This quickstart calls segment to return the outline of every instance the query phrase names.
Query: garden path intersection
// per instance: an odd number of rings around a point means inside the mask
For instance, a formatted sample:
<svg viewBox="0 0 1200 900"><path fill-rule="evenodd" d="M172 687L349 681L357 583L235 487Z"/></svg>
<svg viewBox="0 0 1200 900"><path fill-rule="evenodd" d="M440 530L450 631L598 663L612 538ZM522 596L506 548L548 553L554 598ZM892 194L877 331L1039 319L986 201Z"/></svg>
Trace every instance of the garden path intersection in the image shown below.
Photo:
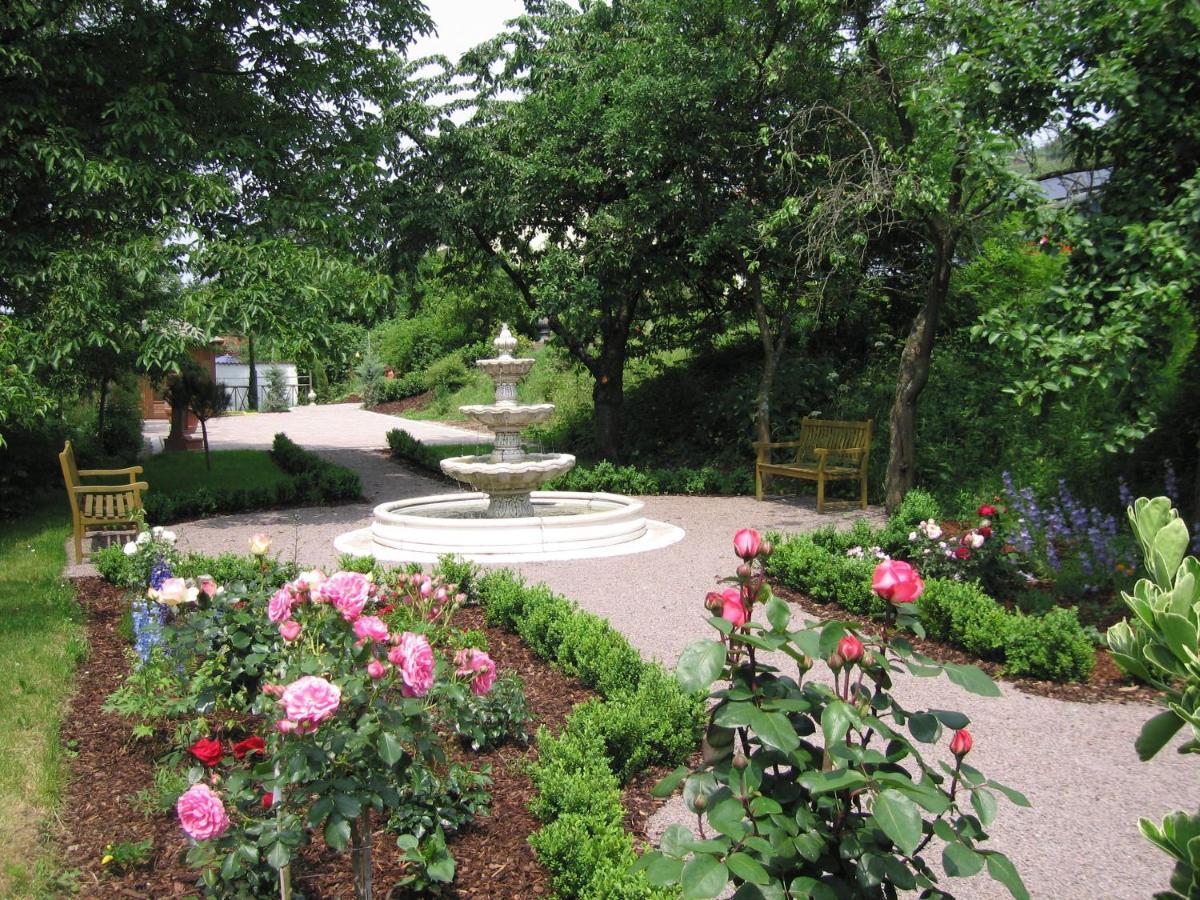
<svg viewBox="0 0 1200 900"><path fill-rule="evenodd" d="M971 696L944 679L899 679L895 695L909 708L960 709L972 717L972 762L988 775L1027 794L1033 808L1002 805L988 845L1008 854L1037 900L1141 900L1168 886L1169 859L1141 837L1136 824L1141 815L1156 820L1177 809L1200 809L1200 791L1193 760L1172 751L1181 739L1147 764L1138 761L1133 744L1144 722L1159 710L1146 703L1077 703L1031 695L1001 681L999 698ZM809 530L832 521L849 524L862 513L858 510L818 517L810 500L663 496L645 498L647 514L686 530L684 540L660 550L622 557L511 565L531 582L541 581L594 614L606 617L645 656L672 666L689 642L712 635L702 601L735 563L730 539L738 527L790 532ZM279 556L326 568L337 561L333 540L341 532L370 525L373 507L380 502L445 492L448 484L393 462L386 456L386 431L400 426L424 442L469 443L479 436L462 428L393 418L342 405L299 408L289 413L221 418L209 424L213 448L268 447L275 432L284 431L299 445L361 473L366 499L362 504L249 513L175 525L182 550L243 553L250 533L267 532ZM982 874L970 880L945 879L944 887L963 898L990 900L1009 894ZM672 821L695 822L677 802L666 806L652 821L652 834L660 834ZM872 508L866 514L881 522L882 512ZM68 574L85 574L86 567L69 567Z"/></svg>

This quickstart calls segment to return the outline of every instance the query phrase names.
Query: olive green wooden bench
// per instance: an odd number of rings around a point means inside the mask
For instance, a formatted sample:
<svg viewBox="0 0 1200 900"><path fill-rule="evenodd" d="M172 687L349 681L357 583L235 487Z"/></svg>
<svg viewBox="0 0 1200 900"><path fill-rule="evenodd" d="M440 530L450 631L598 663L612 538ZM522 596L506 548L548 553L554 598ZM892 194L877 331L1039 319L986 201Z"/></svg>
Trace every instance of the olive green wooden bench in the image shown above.
<svg viewBox="0 0 1200 900"><path fill-rule="evenodd" d="M861 483L860 501L862 509L867 507L867 476L873 421L837 421L803 418L798 440L781 442L754 442L757 453L755 472L756 498L763 500L765 478L776 476L815 481L817 485L817 512L823 513L825 505L825 483L832 481L857 480ZM772 462L772 450L791 450L789 462Z"/></svg>
<svg viewBox="0 0 1200 900"><path fill-rule="evenodd" d="M136 525L138 513L143 509L141 493L148 490L148 483L134 480L144 469L140 466L111 470L79 470L76 465L72 444L68 439L59 457L72 511L76 565L81 562L83 538L86 530L102 530L119 526L130 527ZM81 478L101 478L116 479L124 476L128 478L128 484L83 484Z"/></svg>

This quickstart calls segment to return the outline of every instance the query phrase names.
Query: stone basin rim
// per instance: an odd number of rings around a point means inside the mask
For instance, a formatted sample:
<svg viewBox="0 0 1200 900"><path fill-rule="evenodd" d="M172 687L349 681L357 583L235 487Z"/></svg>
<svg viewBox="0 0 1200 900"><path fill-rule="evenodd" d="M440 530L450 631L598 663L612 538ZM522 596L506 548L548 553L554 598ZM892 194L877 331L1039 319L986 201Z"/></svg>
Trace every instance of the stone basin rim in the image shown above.
<svg viewBox="0 0 1200 900"><path fill-rule="evenodd" d="M397 501L387 501L376 506L373 512L375 523L405 525L419 524L428 528L448 529L465 527L495 530L523 526L568 528L574 525L586 525L640 516L646 506L643 501L622 495L597 492L531 491L532 505L547 505L558 501L584 505L597 501L609 508L550 519L538 516L513 518L477 519L432 518L411 513L405 514L404 510L433 509L487 503L488 495L483 492L466 492L432 495Z"/></svg>

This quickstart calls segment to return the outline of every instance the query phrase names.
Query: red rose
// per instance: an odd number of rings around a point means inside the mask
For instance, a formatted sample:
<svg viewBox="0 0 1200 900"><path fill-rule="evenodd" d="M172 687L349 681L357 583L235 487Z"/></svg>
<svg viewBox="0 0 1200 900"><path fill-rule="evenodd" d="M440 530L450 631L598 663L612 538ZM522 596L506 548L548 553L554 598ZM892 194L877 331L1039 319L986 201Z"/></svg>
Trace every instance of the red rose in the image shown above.
<svg viewBox="0 0 1200 900"><path fill-rule="evenodd" d="M232 745L232 749L235 757L240 760L248 754L254 753L265 754L265 743L263 738L256 735L253 735L245 739Z"/></svg>
<svg viewBox="0 0 1200 900"><path fill-rule="evenodd" d="M981 517L992 517L997 515L997 507L988 504L979 506L977 513Z"/></svg>
<svg viewBox="0 0 1200 900"><path fill-rule="evenodd" d="M219 740L208 738L203 738L194 743L189 749L190 753L205 766L215 766L223 759L223 750Z"/></svg>
<svg viewBox="0 0 1200 900"><path fill-rule="evenodd" d="M381 616L386 615L394 611L396 605L392 604L388 604L384 606L377 609L377 615Z"/></svg>
<svg viewBox="0 0 1200 900"><path fill-rule="evenodd" d="M261 803L264 809L268 809L272 806L273 800L273 794L269 792L263 794Z"/></svg>
<svg viewBox="0 0 1200 900"><path fill-rule="evenodd" d="M955 732L950 743L950 750L953 755L959 759L963 756L970 752L973 746L973 739L969 732L965 729L960 729Z"/></svg>
<svg viewBox="0 0 1200 900"><path fill-rule="evenodd" d="M965 546L960 546L954 551L954 555L961 560L965 560L970 558L971 552L969 548Z"/></svg>
<svg viewBox="0 0 1200 900"><path fill-rule="evenodd" d="M991 537L993 533L993 529L989 526L983 526L977 529L978 533L982 535L986 538Z"/></svg>

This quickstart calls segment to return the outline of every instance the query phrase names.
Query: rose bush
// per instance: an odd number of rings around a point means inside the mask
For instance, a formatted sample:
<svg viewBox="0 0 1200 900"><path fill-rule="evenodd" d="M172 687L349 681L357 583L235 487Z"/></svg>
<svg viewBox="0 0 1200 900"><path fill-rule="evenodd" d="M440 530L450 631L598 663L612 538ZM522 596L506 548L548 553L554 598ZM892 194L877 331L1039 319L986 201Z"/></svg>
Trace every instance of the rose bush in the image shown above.
<svg viewBox="0 0 1200 900"><path fill-rule="evenodd" d="M1019 805L1029 805L1024 796L988 778L963 760L971 748L967 715L945 710L909 710L890 692L893 674L901 670L922 677L944 674L975 694L998 695L996 686L978 667L938 663L915 652L894 628L914 626L923 583L909 564L886 560L875 569L875 592L889 601L878 638L860 634L843 622L810 623L793 630L789 605L776 597L748 559L733 580L747 617L739 626L720 614L708 619L720 638L695 642L682 653L676 674L685 690L715 689L700 769L679 768L654 789L662 797L681 786L688 809L697 816L697 833L679 824L668 827L657 849L646 852L636 865L654 886L680 885L686 898L716 897L733 885L736 897L893 898L898 890L917 890L930 897L947 897L923 853L935 836L940 840L943 872L952 877L969 877L985 869L1017 898L1029 897L1009 858L984 846L1000 793ZM940 742L945 729L955 730L949 746L955 765L925 760L915 744ZM766 622L754 621L754 610L762 608ZM758 561L771 553L760 546ZM795 666L791 675L778 666Z"/></svg>

